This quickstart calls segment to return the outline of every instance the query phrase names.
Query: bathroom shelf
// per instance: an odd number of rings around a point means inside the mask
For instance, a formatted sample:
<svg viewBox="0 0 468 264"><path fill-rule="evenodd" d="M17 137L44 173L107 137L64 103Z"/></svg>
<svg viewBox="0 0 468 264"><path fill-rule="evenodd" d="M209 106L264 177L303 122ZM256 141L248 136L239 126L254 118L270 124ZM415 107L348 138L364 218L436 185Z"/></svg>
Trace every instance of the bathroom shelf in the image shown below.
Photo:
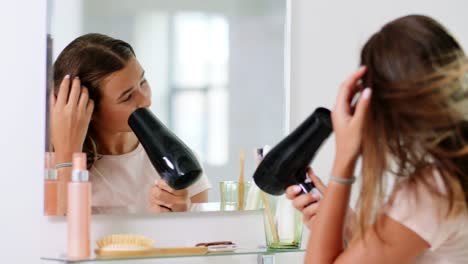
<svg viewBox="0 0 468 264"><path fill-rule="evenodd" d="M185 255L163 256L140 257L124 258L100 258L94 256L88 259L76 260L70 260L64 255L56 257L42 257L41 260L48 261L63 263L84 263L121 261L126 260L136 261L139 260L158 259L181 258L206 257L234 256L245 255L258 255L258 263L275 263L268 259L264 257L273 258L275 254L288 253L301 253L305 251L304 249L289 249L273 250L269 250L265 248L255 248L251 249L243 248L239 248L232 252L217 252L209 253L201 255Z"/></svg>

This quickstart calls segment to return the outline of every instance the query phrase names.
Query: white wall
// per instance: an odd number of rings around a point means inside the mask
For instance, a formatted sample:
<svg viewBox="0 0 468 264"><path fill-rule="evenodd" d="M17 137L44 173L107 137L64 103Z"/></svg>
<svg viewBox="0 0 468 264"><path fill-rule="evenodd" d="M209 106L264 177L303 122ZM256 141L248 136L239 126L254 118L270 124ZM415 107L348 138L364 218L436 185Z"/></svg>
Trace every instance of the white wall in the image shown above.
<svg viewBox="0 0 468 264"><path fill-rule="evenodd" d="M450 30L468 51L468 32L466 28L468 21L466 13L468 9L468 1L460 0L442 1L438 0L391 0L384 1L362 0L347 1L331 0L324 1L294 0L292 12L292 39L291 128L295 127L303 120L318 106L332 107L340 83L358 67L360 49L368 37L387 22L404 15L414 13L424 14L432 16L438 20ZM331 170L334 154L334 138L331 136L313 163L314 171L326 181Z"/></svg>
<svg viewBox="0 0 468 264"><path fill-rule="evenodd" d="M42 191L43 181L42 176L44 140L45 86L45 69L46 31L45 0L17 0L13 1L2 1L0 11L0 33L1 37L0 46L1 55L0 66L1 99L0 108L0 123L2 127L0 131L0 162L2 169L2 182L0 186L0 207L2 211L1 219L0 262L5 263L37 263L40 255L39 248L39 241L40 219L42 211Z"/></svg>
<svg viewBox="0 0 468 264"><path fill-rule="evenodd" d="M74 39L81 34L82 30L83 21L82 20L82 13L83 5L81 0L65 0L57 1L47 0L48 4L47 8L48 18L48 33L55 32L53 33L62 37L54 39L53 46L54 51L57 50L62 50ZM53 23L50 20L50 14L54 14L54 20L61 21L61 23ZM53 57L52 61L55 61L59 54L57 52L53 52Z"/></svg>

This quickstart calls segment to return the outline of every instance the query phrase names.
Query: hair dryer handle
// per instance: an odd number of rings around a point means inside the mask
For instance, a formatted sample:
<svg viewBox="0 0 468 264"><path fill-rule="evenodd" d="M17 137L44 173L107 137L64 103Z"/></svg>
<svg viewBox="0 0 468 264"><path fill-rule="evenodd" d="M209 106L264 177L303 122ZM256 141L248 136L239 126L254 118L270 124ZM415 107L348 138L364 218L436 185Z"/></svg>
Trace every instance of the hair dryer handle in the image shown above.
<svg viewBox="0 0 468 264"><path fill-rule="evenodd" d="M311 192L320 195L321 198L322 196L322 194L315 186L310 180L311 179L307 179L304 183L300 183L299 185L302 190L302 193L306 194Z"/></svg>
<svg viewBox="0 0 468 264"><path fill-rule="evenodd" d="M299 185L301 188L302 189L302 193L306 193L304 194L311 192L315 187L313 183L309 182L303 182L305 183L300 183Z"/></svg>

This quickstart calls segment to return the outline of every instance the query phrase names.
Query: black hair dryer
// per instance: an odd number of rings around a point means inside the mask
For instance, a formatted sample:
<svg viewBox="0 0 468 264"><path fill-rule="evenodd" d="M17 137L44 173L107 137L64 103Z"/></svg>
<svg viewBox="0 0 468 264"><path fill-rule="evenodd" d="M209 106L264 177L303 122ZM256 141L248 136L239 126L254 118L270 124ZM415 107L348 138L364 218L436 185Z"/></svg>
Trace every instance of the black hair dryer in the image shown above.
<svg viewBox="0 0 468 264"><path fill-rule="evenodd" d="M331 112L325 108L318 108L291 133L274 147L263 159L257 168L253 176L255 183L259 188L268 193L274 195L280 195L284 193L286 188L291 185L298 184L304 193L310 192L314 187L313 183L309 181L306 175L307 169L321 145L326 140L333 130L331 120Z"/></svg>
<svg viewBox="0 0 468 264"><path fill-rule="evenodd" d="M192 151L151 112L146 108L139 108L132 113L127 122L136 135L146 152L152 164L163 180L165 180L170 187L177 190L186 188L195 182L201 176L202 170L201 166Z"/></svg>

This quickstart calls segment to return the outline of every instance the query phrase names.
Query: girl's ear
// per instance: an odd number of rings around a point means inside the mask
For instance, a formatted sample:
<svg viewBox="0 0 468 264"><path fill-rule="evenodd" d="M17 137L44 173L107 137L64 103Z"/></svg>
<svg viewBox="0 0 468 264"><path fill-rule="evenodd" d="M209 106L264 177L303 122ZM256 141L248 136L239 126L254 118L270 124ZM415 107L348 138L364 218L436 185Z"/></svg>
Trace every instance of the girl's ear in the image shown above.
<svg viewBox="0 0 468 264"><path fill-rule="evenodd" d="M92 111L90 118L90 123L94 122L92 121L95 120L95 114L96 116L95 109L93 109L93 113Z"/></svg>

